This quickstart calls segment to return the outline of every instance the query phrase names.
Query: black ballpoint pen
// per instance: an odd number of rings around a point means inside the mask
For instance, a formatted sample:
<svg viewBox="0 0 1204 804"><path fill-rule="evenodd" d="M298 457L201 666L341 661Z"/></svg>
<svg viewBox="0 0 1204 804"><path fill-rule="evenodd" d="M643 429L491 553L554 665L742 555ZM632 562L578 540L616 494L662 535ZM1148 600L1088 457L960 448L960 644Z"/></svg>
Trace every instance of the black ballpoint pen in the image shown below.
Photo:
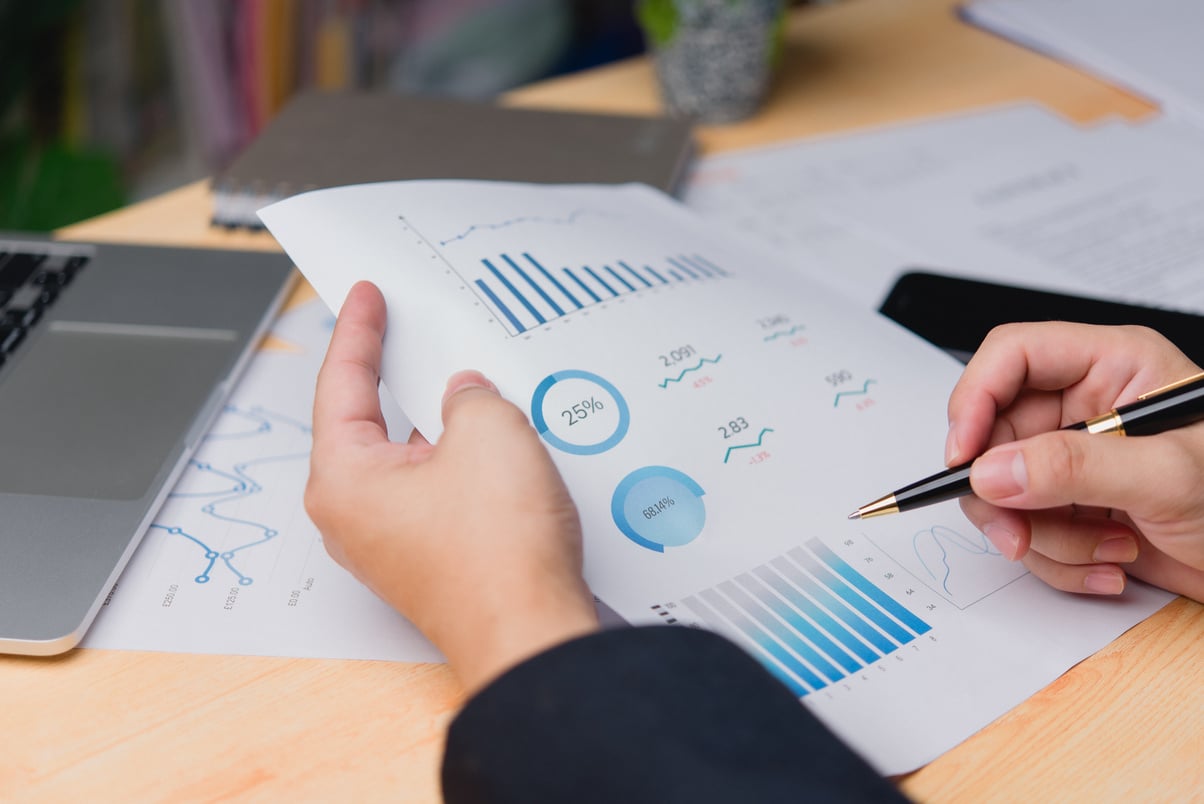
<svg viewBox="0 0 1204 804"><path fill-rule="evenodd" d="M1152 435L1204 420L1204 372L1142 395L1136 401L1085 421L1066 426L1063 430L1084 430L1090 433L1126 436ZM871 502L849 515L849 519L862 519L911 510L972 493L969 477L972 461L933 475Z"/></svg>

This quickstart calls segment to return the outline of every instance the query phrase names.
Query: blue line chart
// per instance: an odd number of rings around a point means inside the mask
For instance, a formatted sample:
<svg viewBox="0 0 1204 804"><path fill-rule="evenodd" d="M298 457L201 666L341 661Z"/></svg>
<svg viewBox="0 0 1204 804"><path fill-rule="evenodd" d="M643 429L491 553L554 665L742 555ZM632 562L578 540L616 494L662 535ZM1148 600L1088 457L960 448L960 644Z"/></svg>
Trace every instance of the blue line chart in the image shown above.
<svg viewBox="0 0 1204 804"><path fill-rule="evenodd" d="M982 534L976 534L976 538L968 538L951 528L939 526L920 531L913 535L913 551L931 579L940 583L945 594L953 594L949 588L949 582L952 571L949 562L949 549L957 549L971 556L997 556L1001 555ZM922 545L936 547L937 556L926 558L921 550Z"/></svg>
<svg viewBox="0 0 1204 804"><path fill-rule="evenodd" d="M536 215L521 216L493 223L472 224L469 228L460 233L446 239L437 241L439 246L444 247L465 240L478 231L490 231L508 228L519 224L534 223L563 226L575 224L578 219L587 214L597 215L608 218L613 216L603 212L586 208L580 208L561 218Z"/></svg>
<svg viewBox="0 0 1204 804"><path fill-rule="evenodd" d="M198 512L222 526L213 532L228 537L234 534L239 543L223 550L213 547L214 537L195 533L173 524L153 523L150 528L190 541L202 550L207 564L193 579L196 584L207 584L212 578L214 569L219 560L243 587L254 583L254 578L236 565L239 554L269 542L280 536L280 531L268 523L228 511L241 511L245 503L266 490L260 480L262 470L268 465L309 459L309 450L269 455L257 455L222 468L195 458L189 461L190 481L194 486L199 480L214 479L218 481L214 486L197 490L176 490L169 497L177 499L195 499L203 502ZM309 436L312 432L309 425L258 407L245 409L227 405L224 413L227 420L245 420L251 427L246 430L237 428L230 432L223 431L219 425L212 434L206 436L206 441L219 441L267 435L279 430Z"/></svg>
<svg viewBox="0 0 1204 804"><path fill-rule="evenodd" d="M834 407L838 407L842 398L848 396L861 396L867 394L870 384L876 384L876 380L872 379L867 379L859 390L843 391L837 393L834 400Z"/></svg>
<svg viewBox="0 0 1204 804"><path fill-rule="evenodd" d="M685 369L675 378L667 378L657 384L663 389L667 389L670 383L678 383L682 381L688 373L700 370L706 363L716 364L720 362L723 354L719 354L714 358L701 358L697 365Z"/></svg>
<svg viewBox="0 0 1204 804"><path fill-rule="evenodd" d="M759 434L756 441L751 443L731 446L727 450L723 462L727 464L733 451L748 448L753 448L762 446L765 435L775 431L771 428L762 428Z"/></svg>
<svg viewBox="0 0 1204 804"><path fill-rule="evenodd" d="M205 441L211 441L247 438L258 436L270 430L270 424L259 417L230 405L226 405L223 409L223 417L216 422L213 430L206 434ZM247 425L244 430L243 424Z"/></svg>
<svg viewBox="0 0 1204 804"><path fill-rule="evenodd" d="M796 325L788 330L779 331L767 336L763 337L763 342L769 342L782 337L789 337L805 329L805 325Z"/></svg>

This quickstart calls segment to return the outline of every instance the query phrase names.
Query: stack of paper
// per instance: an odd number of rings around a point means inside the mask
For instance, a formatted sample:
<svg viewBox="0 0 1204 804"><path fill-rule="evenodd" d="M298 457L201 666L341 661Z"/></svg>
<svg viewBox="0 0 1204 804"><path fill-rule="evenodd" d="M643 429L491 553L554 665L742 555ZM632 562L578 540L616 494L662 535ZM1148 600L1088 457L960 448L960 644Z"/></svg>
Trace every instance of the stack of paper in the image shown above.
<svg viewBox="0 0 1204 804"><path fill-rule="evenodd" d="M1204 188L1204 135L1195 127L1167 117L1139 125L1117 120L1089 127L1075 126L1035 106L1012 106L715 156L699 163L685 195L687 205L746 236L769 242L789 257L794 268L875 309L903 270L919 266L977 278L1188 310L1204 311Z"/></svg>
<svg viewBox="0 0 1204 804"><path fill-rule="evenodd" d="M964 8L964 15L971 21L1028 46L1081 66L1160 103L1166 110L1192 117L1199 124L1204 124L1204 50L1200 46L1200 34L1204 27L1204 5L1195 0L1024 0L971 0Z"/></svg>
<svg viewBox="0 0 1204 804"><path fill-rule="evenodd" d="M546 186L451 182L400 182L331 189L296 196L260 212L266 224L328 303L337 308L354 280L370 279L382 289L391 311L382 377L412 421L433 442L441 429L439 393L452 370L476 365L529 414L578 505L583 529L586 577L594 593L630 622L690 625L719 631L746 649L885 774L912 770L970 735L1164 604L1171 595L1134 583L1122 598L1105 601L1056 592L998 553L952 503L864 523L846 519L860 499L940 468L947 396L961 369L953 360L872 312L806 278L827 266L792 272L754 240L730 238L647 186ZM884 161L871 173L884 192L902 176Z"/></svg>

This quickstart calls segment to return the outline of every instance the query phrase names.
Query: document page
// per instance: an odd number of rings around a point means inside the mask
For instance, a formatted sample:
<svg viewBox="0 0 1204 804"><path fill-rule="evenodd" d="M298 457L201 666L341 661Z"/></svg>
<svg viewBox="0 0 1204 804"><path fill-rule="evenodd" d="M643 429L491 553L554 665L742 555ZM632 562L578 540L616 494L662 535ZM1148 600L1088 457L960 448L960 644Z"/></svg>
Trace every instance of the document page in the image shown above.
<svg viewBox="0 0 1204 804"><path fill-rule="evenodd" d="M1107 121L1090 126L1074 125L1032 105L1002 107L714 156L700 161L683 196L686 204L717 224L775 247L789 268L876 310L902 271L917 267L987 280L1196 311L1204 309L1204 141L1201 131L1176 119L1160 118L1148 122Z"/></svg>
<svg viewBox="0 0 1204 804"><path fill-rule="evenodd" d="M84 639L84 647L95 648L407 661L442 661L441 655L414 627L329 558L301 503L308 471L314 382L333 326L333 315L319 299L313 299L281 315L272 331L274 347L257 354L152 524ZM411 427L392 400L383 395L381 402L392 431L405 434Z"/></svg>
<svg viewBox="0 0 1204 804"><path fill-rule="evenodd" d="M1199 45L1199 33L1204 23L1204 7L1196 0L1145 0L1137 3L1118 0L972 0L962 7L968 19L1039 51L1079 65L1157 101L1162 107L1190 117L1199 125L1204 123L1204 54Z"/></svg>
<svg viewBox="0 0 1204 804"><path fill-rule="evenodd" d="M935 267L976 277L1199 312L1204 308L1204 177L1203 136L1191 143L1176 129L1163 134L1159 127L1111 126L1074 137L1030 139L1023 147L994 147L991 158L974 160L949 171L931 173L905 185L835 200L834 206L870 229L903 239L935 260Z"/></svg>
<svg viewBox="0 0 1204 804"><path fill-rule="evenodd" d="M457 182L405 182L347 187L299 195L262 210L261 217L324 299L336 310L354 281L367 278L381 288L390 309L382 378L409 418L433 442L440 434L440 396L448 375L463 368L479 368L528 416L564 476L582 515L586 577L594 593L631 623L714 629L741 645L885 774L910 771L961 741L1170 600L1172 596L1134 583L1121 599L1103 601L1053 592L996 552L951 503L897 516L850 522L846 514L868 500L941 468L947 396L961 369L952 359L889 322L791 270L751 239L730 239L671 199L644 186L543 186Z"/></svg>
<svg viewBox="0 0 1204 804"><path fill-rule="evenodd" d="M1078 132L1051 113L1033 104L1005 106L719 154L699 160L684 187L683 200L687 206L718 224L754 238L779 252L788 266L866 306L878 309L902 269L909 265L938 265L944 258L942 248L912 239L905 225L868 225L859 213L862 202L880 192L909 194L909 203L897 213L902 220L914 215L926 215L931 198L912 191L913 186L956 173L1003 147L1028 141L1075 142Z"/></svg>

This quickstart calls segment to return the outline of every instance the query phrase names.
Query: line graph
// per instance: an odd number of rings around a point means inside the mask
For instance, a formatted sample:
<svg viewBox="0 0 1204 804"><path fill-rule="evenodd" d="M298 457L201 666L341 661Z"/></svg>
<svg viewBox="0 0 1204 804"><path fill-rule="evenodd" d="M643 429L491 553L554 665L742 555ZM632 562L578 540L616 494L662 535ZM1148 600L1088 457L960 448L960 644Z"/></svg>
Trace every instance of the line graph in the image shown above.
<svg viewBox="0 0 1204 804"><path fill-rule="evenodd" d="M700 370L706 364L718 364L723 356L720 352L715 358L701 358L697 364L691 367L682 370L677 377L666 378L658 384L660 388L667 389L670 383L681 383L687 374Z"/></svg>
<svg viewBox="0 0 1204 804"><path fill-rule="evenodd" d="M203 533L193 524L186 528L174 523L155 522L149 528L192 543L201 549L206 565L192 578L196 584L206 584L212 579L214 569L220 561L242 587L254 584L255 577L236 562L240 554L276 539L281 534L277 527L254 515L253 498L265 491L264 476L271 465L308 460L309 453L307 449L252 457L223 466L216 466L206 460L195 458L189 461L187 472L168 499L201 501L198 512L204 516L204 521L213 523L212 531L206 527ZM270 436L280 429L290 441L299 436L308 438L311 431L309 425L259 407L244 408L228 405L214 430L206 436L205 442L235 441ZM222 541L228 546L216 547Z"/></svg>
<svg viewBox="0 0 1204 804"><path fill-rule="evenodd" d="M605 218L613 218L614 216L599 210L587 208L579 208L562 217L539 215L524 215L496 222L473 224L463 231L447 238L437 241L440 246L446 246L466 240L474 234L483 231L494 231L528 223L561 226L574 224L582 217L588 215L595 215Z"/></svg>
<svg viewBox="0 0 1204 804"><path fill-rule="evenodd" d="M873 379L868 379L864 381L863 385L860 389L848 391L840 391L835 395L833 407L838 407L842 399L846 397L863 396L867 394L871 384L876 384L877 381Z"/></svg>
<svg viewBox="0 0 1204 804"><path fill-rule="evenodd" d="M805 330L805 326L800 324L794 326L788 330L779 331L763 337L763 342L770 342L783 337L789 337L802 331Z"/></svg>
<svg viewBox="0 0 1204 804"><path fill-rule="evenodd" d="M740 449L754 448L762 446L765 435L769 433L774 433L774 428L762 428L755 442L728 447L723 462L727 464L733 452Z"/></svg>
<svg viewBox="0 0 1204 804"><path fill-rule="evenodd" d="M915 531L909 540L901 542L894 539L873 539L863 534L867 540L930 589L961 609L967 608L1029 573L1023 564L1006 560L983 535L972 529L935 524Z"/></svg>

